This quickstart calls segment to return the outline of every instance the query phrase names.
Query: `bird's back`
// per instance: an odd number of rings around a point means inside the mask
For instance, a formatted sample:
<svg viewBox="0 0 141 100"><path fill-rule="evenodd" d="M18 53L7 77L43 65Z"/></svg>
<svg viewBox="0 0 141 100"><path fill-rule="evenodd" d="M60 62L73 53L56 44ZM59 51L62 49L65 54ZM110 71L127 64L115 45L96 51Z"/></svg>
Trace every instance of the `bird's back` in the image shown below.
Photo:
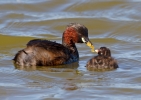
<svg viewBox="0 0 141 100"><path fill-rule="evenodd" d="M61 44L54 42L46 40L37 39L33 39L35 40L32 40L27 43L27 47L24 49L19 51L15 56L14 60L16 64L23 66L44 66L42 65L46 66L47 64L47 66L58 65L65 64L69 62L68 60L70 59L70 55L71 51L67 48Z"/></svg>
<svg viewBox="0 0 141 100"><path fill-rule="evenodd" d="M118 65L115 59L111 57L103 56L98 56L100 55L94 57L88 61L86 67L88 68L86 69L93 70L98 70L96 69L100 70L103 69L101 70L105 69L109 70L118 68Z"/></svg>

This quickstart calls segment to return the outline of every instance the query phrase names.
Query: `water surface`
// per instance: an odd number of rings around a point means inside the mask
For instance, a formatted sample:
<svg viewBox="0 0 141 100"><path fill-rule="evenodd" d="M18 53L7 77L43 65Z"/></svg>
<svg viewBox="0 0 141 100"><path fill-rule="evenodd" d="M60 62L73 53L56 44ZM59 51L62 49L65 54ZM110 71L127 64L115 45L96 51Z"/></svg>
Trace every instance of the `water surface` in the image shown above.
<svg viewBox="0 0 141 100"><path fill-rule="evenodd" d="M141 96L141 45L141 14L140 12L141 8L141 4L140 0L58 0L42 0L38 1L32 0L1 0L0 3L0 71L0 99L3 100L64 100L125 100L140 100ZM112 56L118 61L119 67L117 70L100 72L88 71L85 67L87 61L96 54L90 52L90 49L84 44L76 44L79 51L80 58L79 62L74 63L68 65L58 66L58 68L52 68L44 66L42 67L15 67L12 60L16 52L21 49L25 47L27 42L32 39L37 38L47 39L61 43L62 34L65 29L66 25L71 22L75 22L83 24L89 29L89 37L97 49L98 47L105 46L111 48Z"/></svg>

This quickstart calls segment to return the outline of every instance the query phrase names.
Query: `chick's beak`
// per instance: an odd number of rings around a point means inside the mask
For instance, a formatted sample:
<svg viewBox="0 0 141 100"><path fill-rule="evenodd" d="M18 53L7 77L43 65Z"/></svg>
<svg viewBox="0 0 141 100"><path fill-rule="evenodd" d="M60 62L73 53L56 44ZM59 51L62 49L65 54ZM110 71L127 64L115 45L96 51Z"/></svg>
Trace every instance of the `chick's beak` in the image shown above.
<svg viewBox="0 0 141 100"><path fill-rule="evenodd" d="M94 47L94 46L91 41L87 38L86 37L82 37L82 41L85 43L87 43L85 44L91 48L91 52L95 52Z"/></svg>
<svg viewBox="0 0 141 100"><path fill-rule="evenodd" d="M97 49L94 51L97 53L100 51Z"/></svg>

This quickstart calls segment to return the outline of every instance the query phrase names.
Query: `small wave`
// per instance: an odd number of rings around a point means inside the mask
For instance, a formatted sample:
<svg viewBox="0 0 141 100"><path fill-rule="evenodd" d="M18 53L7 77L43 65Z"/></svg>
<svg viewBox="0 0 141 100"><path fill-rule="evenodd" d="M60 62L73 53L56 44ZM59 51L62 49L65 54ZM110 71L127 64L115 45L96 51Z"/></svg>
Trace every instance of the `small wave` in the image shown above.
<svg viewBox="0 0 141 100"><path fill-rule="evenodd" d="M40 1L35 1L35 0L6 0L6 1L4 1L2 0L0 1L1 4L8 4L8 3L39 3L39 2L44 2L48 0L40 0ZM49 1L49 0L48 1Z"/></svg>
<svg viewBox="0 0 141 100"><path fill-rule="evenodd" d="M48 1L46 1L42 0L40 3L32 4L22 4L24 5L11 4L7 3L3 5L1 3L0 8L0 16L1 14L0 22L2 23L0 26L0 32L3 34L21 36L31 36L40 34L51 33L52 29L50 29L51 25L47 23L54 23L59 21L57 20L66 20L68 21L78 19L85 19L83 20L92 19L96 19L103 20L103 19L109 22L134 22L132 23L140 22L141 20L140 15L141 17L140 10L140 4L134 3L136 4L130 4L130 2L121 2L118 4L115 3L106 7L106 9L100 7L95 9L93 7L91 8L85 9L81 11L80 11L74 7L76 7L73 0L70 5L65 2L65 3L63 7L59 6L63 4L55 5L53 5L54 9L53 10L51 6L47 7L45 6L48 5ZM79 4L89 2L84 0L78 4L77 5L78 8L82 6ZM75 9L76 10L70 9L68 11L68 7L72 6L72 4ZM115 38L124 40L123 39L122 37L116 35L117 37ZM131 39L131 37L129 38L123 38L129 41L132 40L133 36ZM99 2L99 6L103 6L103 2L102 5ZM137 38L136 41L140 41L141 40ZM96 3L91 1L91 2L90 3L94 4ZM41 6L39 9L35 7L40 6ZM138 1L136 0L130 0L133 1ZM25 0L24 2L29 2ZM33 0L30 1L33 2ZM108 2L105 3L108 4ZM5 12L7 13L2 13Z"/></svg>

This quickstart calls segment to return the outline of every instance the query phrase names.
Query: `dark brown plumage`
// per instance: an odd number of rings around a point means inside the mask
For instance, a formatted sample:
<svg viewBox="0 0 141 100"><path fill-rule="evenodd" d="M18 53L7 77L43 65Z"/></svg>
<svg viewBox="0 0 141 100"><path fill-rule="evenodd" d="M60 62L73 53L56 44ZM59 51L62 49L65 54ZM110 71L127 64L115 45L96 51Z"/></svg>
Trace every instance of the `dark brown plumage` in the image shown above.
<svg viewBox="0 0 141 100"><path fill-rule="evenodd" d="M63 34L62 39L62 44L61 44L54 42L46 40L36 39L32 40L27 43L27 47L26 48L21 50L15 55L14 59L13 59L15 64L21 66L53 66L58 65L67 64L78 61L79 59L79 55L77 49L75 45L75 43L91 43L88 37L88 29L83 25L76 23L70 23L67 27Z"/></svg>
<svg viewBox="0 0 141 100"><path fill-rule="evenodd" d="M100 49L96 50L95 50L98 54L98 55L94 57L87 62L86 66L88 70L109 70L118 68L118 65L116 61L112 56L111 58L111 53L110 49L109 49L105 47L101 47Z"/></svg>

